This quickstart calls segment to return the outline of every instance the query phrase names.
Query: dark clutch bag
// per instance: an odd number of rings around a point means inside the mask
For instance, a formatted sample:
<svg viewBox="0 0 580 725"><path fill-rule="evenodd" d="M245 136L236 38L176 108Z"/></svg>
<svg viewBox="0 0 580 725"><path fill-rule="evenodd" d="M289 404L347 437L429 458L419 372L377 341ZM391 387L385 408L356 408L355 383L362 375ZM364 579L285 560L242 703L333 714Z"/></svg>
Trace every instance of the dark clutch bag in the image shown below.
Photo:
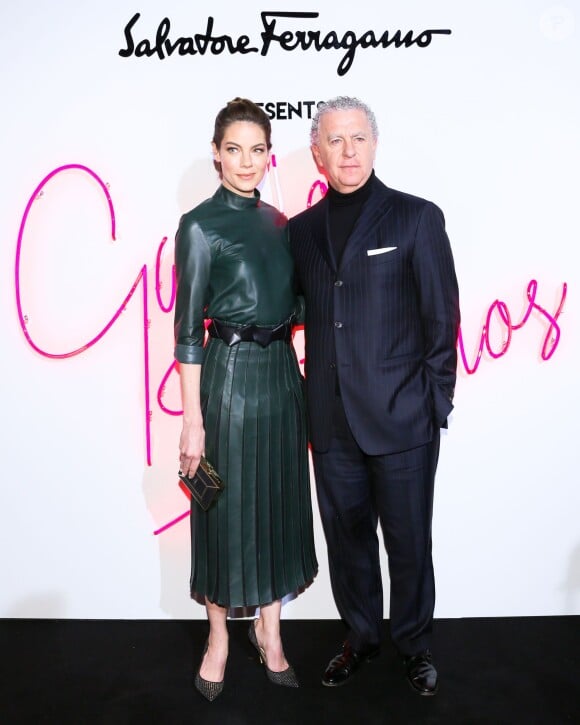
<svg viewBox="0 0 580 725"><path fill-rule="evenodd" d="M189 477L179 471L178 476L185 485L199 506L206 512L213 502L217 499L224 487L224 483L217 472L205 457L202 456L197 470L193 477Z"/></svg>

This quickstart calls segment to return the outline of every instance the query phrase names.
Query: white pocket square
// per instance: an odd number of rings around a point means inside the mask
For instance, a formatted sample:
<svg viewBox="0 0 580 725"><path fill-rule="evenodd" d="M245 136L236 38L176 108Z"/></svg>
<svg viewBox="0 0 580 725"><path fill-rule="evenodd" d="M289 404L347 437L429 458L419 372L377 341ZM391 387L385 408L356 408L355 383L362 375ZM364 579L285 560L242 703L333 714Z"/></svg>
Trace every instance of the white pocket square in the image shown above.
<svg viewBox="0 0 580 725"><path fill-rule="evenodd" d="M397 247L392 246L394 247L387 247L367 250L367 254L368 256L372 256L386 253L397 249Z"/></svg>

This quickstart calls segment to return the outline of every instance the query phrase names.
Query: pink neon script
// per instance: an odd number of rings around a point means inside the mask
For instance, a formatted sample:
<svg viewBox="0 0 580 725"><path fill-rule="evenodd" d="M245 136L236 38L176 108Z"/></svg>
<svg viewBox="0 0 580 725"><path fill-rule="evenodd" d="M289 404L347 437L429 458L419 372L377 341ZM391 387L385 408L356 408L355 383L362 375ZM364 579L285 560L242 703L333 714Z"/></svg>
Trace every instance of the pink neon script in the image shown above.
<svg viewBox="0 0 580 725"><path fill-rule="evenodd" d="M549 323L541 349L541 356L544 361L550 360L560 342L561 332L558 320L563 311L567 293L567 283L563 283L561 295L557 308L553 315L537 302L538 281L532 279L527 286L526 293L528 301L528 306L519 322L513 322L507 303L496 299L489 307L484 325L482 329L477 353L473 365L469 364L465 350L462 328L459 330L458 345L461 361L466 372L471 375L477 371L483 355L484 346L491 358L498 359L507 353L512 341L513 333L523 327L529 320L533 312L538 313L539 317ZM505 327L506 337L500 350L496 352L492 347L490 339L490 330L493 317L496 310L501 323Z"/></svg>
<svg viewBox="0 0 580 725"><path fill-rule="evenodd" d="M144 394L145 404L144 418L147 464L151 466L151 435L152 413L150 406L149 304L148 273L147 263L142 265L130 289L106 325L84 344L77 348L66 352L55 352L43 349L36 344L28 328L28 320L23 311L21 281L21 252L24 241L27 222L32 206L42 193L45 186L58 174L79 172L90 175L106 198L111 222L111 238L115 240L115 214L112 198L106 185L94 171L82 164L68 164L56 168L43 179L33 192L26 205L19 229L16 248L15 269L15 291L19 322L28 344L39 354L51 359L62 359L81 354L99 342L116 322L141 284L141 298L143 349ZM497 299L489 306L480 335L474 360L470 364L465 348L463 329L458 332L458 350L461 363L468 375L473 375L478 369L485 350L492 360L499 359L508 352L515 332L529 322L532 315L547 325L541 349L541 358L546 361L554 355L561 338L561 329L558 321L563 311L567 293L567 284L563 282L560 298L555 311L551 314L538 300L539 283L533 278L526 288L527 307L520 320L514 321L506 303ZM161 277L162 256L168 238L164 236L156 252L154 286L157 305L163 313L170 313L174 309L176 293L174 266L171 267L169 292L165 301L162 296L163 284ZM172 359L157 389L157 404L163 413L174 416L182 415L182 411L169 409L163 402L165 387L171 375L176 369L176 362ZM490 337L491 325L499 325L505 336L499 350L494 349ZM307 206L311 205L317 189L323 197L327 190L326 184L318 179L311 185L307 199ZM154 532L161 533L185 518L190 512L185 512ZM272 167L278 192L278 167L275 156L272 156Z"/></svg>
<svg viewBox="0 0 580 725"><path fill-rule="evenodd" d="M147 458L147 462L151 466L151 441L149 419L150 398L149 393L149 360L147 272L147 266L143 265L136 278L130 290L105 327L83 345L78 348L65 352L53 352L42 349L34 342L27 328L27 318L22 309L21 280L20 258L26 225L32 205L52 178L61 173L73 171L79 171L86 173L94 179L106 197L111 221L111 238L115 240L115 215L112 199L106 185L96 173L84 165L76 164L68 164L57 168L47 175L36 188L28 201L19 229L16 251L15 268L15 287L17 308L20 325L29 344L39 354L52 359L64 359L80 354L92 347L110 330L124 310L129 301L133 296L140 282L142 283L143 317L143 354L146 419L145 429Z"/></svg>

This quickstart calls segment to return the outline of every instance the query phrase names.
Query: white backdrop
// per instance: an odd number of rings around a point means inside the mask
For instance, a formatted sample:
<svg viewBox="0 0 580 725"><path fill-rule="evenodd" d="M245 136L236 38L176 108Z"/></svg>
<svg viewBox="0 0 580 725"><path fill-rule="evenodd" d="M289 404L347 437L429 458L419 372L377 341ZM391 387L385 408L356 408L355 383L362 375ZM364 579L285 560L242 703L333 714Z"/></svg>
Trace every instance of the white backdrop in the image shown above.
<svg viewBox="0 0 580 725"><path fill-rule="evenodd" d="M273 128L277 171L267 178L262 194L291 215L305 207L311 184L319 178L308 151L308 110L314 102L339 94L358 95L376 110L381 132L376 170L386 184L434 200L445 212L460 283L465 361L460 361L455 410L444 438L436 488L434 551L438 589L437 617L580 614L580 500L576 459L579 336L577 199L580 189L579 2L556 4L539 0L428 0L335 2L276 3L283 10L320 13L317 18L276 18L275 34L293 34L272 42L265 52L121 57L125 26L138 11L132 34L136 50L154 44L159 23L170 18L169 40L205 33L209 15L214 19L213 33L261 49L262 11L272 4L215 0L208 7L174 0L35 1L3 4L0 13L1 62L0 317L1 326L0 615L4 617L111 618L200 618L205 611L189 599L189 530L187 517L159 534L153 534L188 509L176 478L179 418L164 411L180 409L176 373L161 383L172 362L171 264L173 239L179 215L212 193L218 183L211 163L209 143L215 112L236 94L279 105ZM434 35L426 47L357 48L351 67L341 76L336 70L348 49L284 50L299 30L335 31L339 39L400 30L417 39L425 29L450 29L451 35ZM288 618L336 617L329 585L324 540L315 515L320 572L312 587L283 609ZM478 348L490 307L489 345L477 363ZM62 357L94 341L125 302L125 308L103 337L76 355ZM565 292L567 296L556 326L550 326ZM115 241L111 237L111 209L115 220ZM302 118L287 106L302 107Z"/></svg>

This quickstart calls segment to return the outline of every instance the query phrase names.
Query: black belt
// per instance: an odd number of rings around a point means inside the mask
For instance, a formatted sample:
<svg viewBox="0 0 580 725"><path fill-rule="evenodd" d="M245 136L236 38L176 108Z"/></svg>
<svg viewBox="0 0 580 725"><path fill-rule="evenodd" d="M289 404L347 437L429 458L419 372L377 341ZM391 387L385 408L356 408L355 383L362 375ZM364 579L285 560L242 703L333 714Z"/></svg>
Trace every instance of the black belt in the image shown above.
<svg viewBox="0 0 580 725"><path fill-rule="evenodd" d="M264 347L275 341L282 340L287 343L291 342L291 322L287 321L273 327L261 327L254 325L249 325L238 327L230 326L217 320L213 320L207 329L210 336L216 338L221 339L227 346L232 346L241 342L255 342Z"/></svg>

